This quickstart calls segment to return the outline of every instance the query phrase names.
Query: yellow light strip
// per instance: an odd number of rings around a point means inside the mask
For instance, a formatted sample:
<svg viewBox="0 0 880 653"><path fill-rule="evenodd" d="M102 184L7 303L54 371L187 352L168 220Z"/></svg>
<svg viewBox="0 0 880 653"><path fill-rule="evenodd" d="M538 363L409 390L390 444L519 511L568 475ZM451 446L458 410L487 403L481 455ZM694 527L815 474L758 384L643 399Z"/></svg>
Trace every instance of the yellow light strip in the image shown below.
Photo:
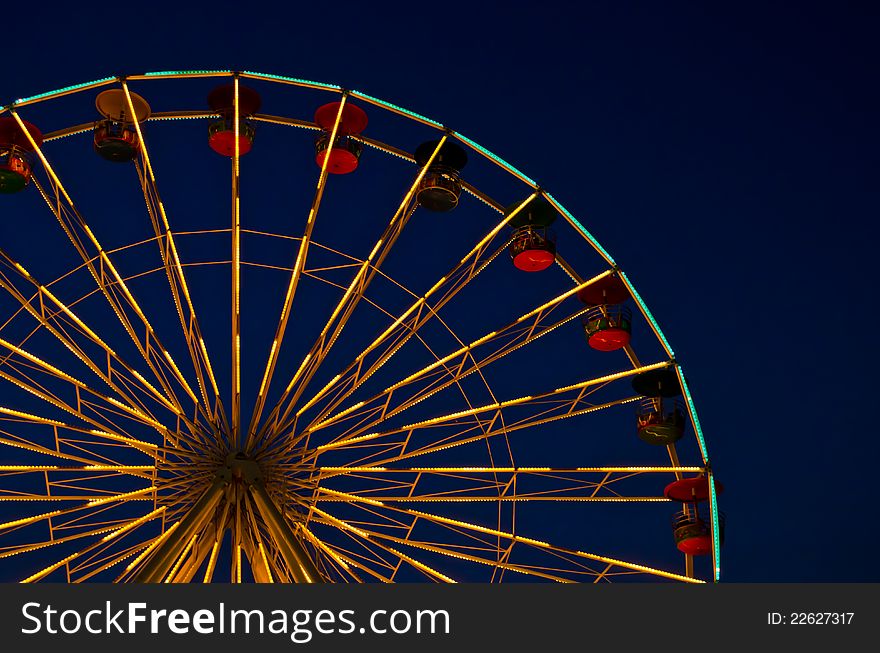
<svg viewBox="0 0 880 653"><path fill-rule="evenodd" d="M209 374L209 378L213 388L216 397L220 395L220 394L209 358L204 340L200 338L199 342L201 350L203 354L207 369Z"/></svg>
<svg viewBox="0 0 880 653"><path fill-rule="evenodd" d="M206 571L203 579L203 583L208 583L211 581L215 567L221 542L218 538L214 543L211 551Z"/></svg>
<svg viewBox="0 0 880 653"><path fill-rule="evenodd" d="M128 413L140 419L144 422L152 426L163 433L168 429L163 424L148 416L143 412L120 401L114 398L107 396L105 400Z"/></svg>
<svg viewBox="0 0 880 653"><path fill-rule="evenodd" d="M461 261L461 264L465 263L469 258L494 238L497 233L515 217L533 200L537 197L538 193L534 192L522 202L481 240Z"/></svg>
<svg viewBox="0 0 880 653"><path fill-rule="evenodd" d="M421 562L397 550L392 547L388 547L388 550L413 566L447 583L454 584L458 582L449 577Z"/></svg>
<svg viewBox="0 0 880 653"><path fill-rule="evenodd" d="M455 358L469 352L498 335L498 331L493 331L448 355L430 364L400 381L390 386L370 401L374 400L424 375ZM588 286L611 274L613 270L608 270L582 283L518 318L511 326L518 324L540 313L544 310L563 301ZM337 421L364 406L366 402L362 401L324 420L313 426L311 430L317 430ZM325 390L334 383L336 378L308 404L297 413L297 417L320 397Z"/></svg>
<svg viewBox="0 0 880 653"><path fill-rule="evenodd" d="M545 309L559 303L576 294L581 290L591 285L612 274L613 270L608 270L580 284L566 292L554 298L542 305L530 311L517 319L517 323L521 322L541 312Z"/></svg>
<svg viewBox="0 0 880 653"><path fill-rule="evenodd" d="M605 376L556 389L553 393L559 393L588 387L624 378L645 372L670 366L672 363L668 361L661 362L607 375Z"/></svg>
<svg viewBox="0 0 880 653"><path fill-rule="evenodd" d="M168 241L172 256L177 279L185 297L191 320L195 323L195 312L174 239L163 203L158 197L158 191L156 191L157 197L156 201L165 227L165 236ZM200 337L200 342L210 380L215 389L215 396L220 394L216 390L216 384L204 344ZM194 395L173 361L170 361L191 399ZM141 149L149 167L149 161L145 143L142 138ZM178 312L182 324L186 323L181 313L181 308L175 297ZM154 184L157 182L150 166L149 171ZM204 391L200 373L198 379L200 388ZM200 333L197 322L194 326L196 332ZM193 363L197 366L198 364L194 357ZM140 130L138 125L138 134ZM167 351L165 354L168 358Z"/></svg>
<svg viewBox="0 0 880 653"><path fill-rule="evenodd" d="M178 409L163 395L138 372L135 370L131 370L132 374L151 391L155 398L159 400L164 405L176 414Z"/></svg>
<svg viewBox="0 0 880 653"><path fill-rule="evenodd" d="M66 427L67 425L63 422L56 420L42 417L29 413L8 408L0 406L0 413L32 421L39 423L57 426Z"/></svg>
<svg viewBox="0 0 880 653"><path fill-rule="evenodd" d="M79 467L65 467L53 465L49 466L43 465L0 465L0 472L13 472L18 471L41 472L51 471L68 472L97 471L152 471L155 467L151 465L143 465L139 466L131 465L96 465L98 464Z"/></svg>
<svg viewBox="0 0 880 653"><path fill-rule="evenodd" d="M114 357L116 357L115 352L93 331L46 287L39 284L39 290L58 306L61 311L71 319L93 339L98 344Z"/></svg>
<svg viewBox="0 0 880 653"><path fill-rule="evenodd" d="M380 501L360 496L338 491L332 490L328 488L319 486L315 490L343 499L372 505L381 507L385 505Z"/></svg>
<svg viewBox="0 0 880 653"><path fill-rule="evenodd" d="M178 558L174 566L163 583L171 583L198 538L198 534L194 534Z"/></svg>
<svg viewBox="0 0 880 653"><path fill-rule="evenodd" d="M55 516L62 514L63 510L59 509L44 513L3 523L0 523L0 530L17 526L20 526L32 523Z"/></svg>
<svg viewBox="0 0 880 653"><path fill-rule="evenodd" d="M318 497L316 501L333 502L346 502L353 501L383 505L387 503L512 503L526 502L617 503L667 503L671 500L664 497L635 496L631 497L603 496L460 496L384 496L367 500L356 495L354 499L342 497ZM326 488L319 489L326 492Z"/></svg>
<svg viewBox="0 0 880 653"><path fill-rule="evenodd" d="M233 443L238 443L240 434L241 379L240 375L241 359L240 327L241 259L241 231L240 200L239 196L240 170L239 128L240 114L239 79L236 74L233 79L234 100L233 104L234 118L234 148L232 166L232 201L233 205L232 224L233 266L232 347L233 366L232 373L232 437Z"/></svg>
<svg viewBox="0 0 880 653"><path fill-rule="evenodd" d="M596 473L618 473L667 472L672 473L679 472L686 473L691 472L698 473L704 471L703 467L695 466L622 466L559 468L543 467L423 467L401 468L375 467L366 466L338 467L325 466L317 468L320 474L327 472L358 473L383 473L387 472L394 473L515 473L519 472L530 473L550 472L555 473L589 472Z"/></svg>
<svg viewBox="0 0 880 653"><path fill-rule="evenodd" d="M259 552L266 572L269 583L275 583L273 578L265 549L261 540L258 545Z"/></svg>
<svg viewBox="0 0 880 653"><path fill-rule="evenodd" d="M0 344L30 361L63 378L73 383L81 388L87 388L85 383L66 373L36 356L5 340L0 337Z"/></svg>
<svg viewBox="0 0 880 653"><path fill-rule="evenodd" d="M69 204L73 207L73 202L57 176L30 132L26 127L19 115L14 109L10 109L10 115L15 119L28 141L33 151L37 154L49 176L53 179L57 188L64 196Z"/></svg>
<svg viewBox="0 0 880 653"><path fill-rule="evenodd" d="M100 541L106 542L119 536L153 519L158 516L166 510L166 505L158 508L118 530L107 535Z"/></svg>
<svg viewBox="0 0 880 653"><path fill-rule="evenodd" d="M59 538L43 542L25 545L18 548L0 553L0 559L5 558L46 548L74 540L97 535L101 535L116 529L112 526L110 526Z"/></svg>
<svg viewBox="0 0 880 653"><path fill-rule="evenodd" d="M122 436L104 431L94 429L89 431L92 434L109 439L126 443L136 447L141 447L153 450L159 449L157 445L129 437Z"/></svg>
<svg viewBox="0 0 880 653"><path fill-rule="evenodd" d="M41 579L69 562L80 555L83 551L78 551L55 563L49 566L21 581L22 584L26 584L34 582Z"/></svg>
<svg viewBox="0 0 880 653"><path fill-rule="evenodd" d="M153 542L130 563L126 568L126 573L132 570L142 561L172 533L177 528L181 521L178 521L173 524L160 535L155 538Z"/></svg>
<svg viewBox="0 0 880 653"><path fill-rule="evenodd" d="M19 448L49 456L80 462L90 462L88 459L60 452L40 446L4 438L0 438L0 444L16 448ZM67 425L59 424L66 428L72 428Z"/></svg>
<svg viewBox="0 0 880 653"><path fill-rule="evenodd" d="M264 372L264 373L258 394L258 396L262 397L264 393L270 371L268 365ZM278 342L276 338L273 342L269 355L270 359L274 359L277 349Z"/></svg>
<svg viewBox="0 0 880 653"><path fill-rule="evenodd" d="M313 544L322 550L335 560L343 569L347 570L351 569L347 561L316 536L306 527L300 524L299 528Z"/></svg>
<svg viewBox="0 0 880 653"><path fill-rule="evenodd" d="M425 543L408 540L389 535L378 533L364 533L364 537L369 541L374 541L373 537L398 543L461 560L483 564L493 567L506 569L527 575L536 576L559 582L571 582L573 581L534 570L526 569L494 560L489 560L467 554L452 551ZM330 520L333 525L344 530L358 530L320 510L320 512ZM383 547L389 550L391 547Z"/></svg>
<svg viewBox="0 0 880 653"><path fill-rule="evenodd" d="M94 246L98 250L100 259L109 270L126 297L131 307L137 314L152 335L154 335L153 328L131 293L127 285L107 255L102 246L86 223L82 220L81 225ZM74 203L46 158L41 149L36 143L28 130L24 126L24 122L13 109L11 113L27 137L33 149L37 154L57 188L64 196L70 206L74 208ZM113 353L102 341L77 318L60 304L48 290L41 286L42 290L59 305L59 307L73 319L108 350L108 352ZM180 376L181 383L186 384L185 380ZM118 312L114 305L114 311Z"/></svg>
<svg viewBox="0 0 880 653"><path fill-rule="evenodd" d="M110 496L106 498L92 500L85 504L89 507L92 507L115 501L118 501L143 495L147 493L154 492L157 488L153 486L143 489Z"/></svg>
<svg viewBox="0 0 880 653"><path fill-rule="evenodd" d="M123 79L121 84L129 111L129 115L135 128L140 145L140 149L145 161L146 168L155 184L155 177L147 150L144 144L144 139L133 103L127 82Z"/></svg>
<svg viewBox="0 0 880 653"><path fill-rule="evenodd" d="M350 531L366 539L369 539L369 534L364 531L353 526L335 517L313 505L312 510L343 530Z"/></svg>
<svg viewBox="0 0 880 653"><path fill-rule="evenodd" d="M347 446L351 444L371 440L383 436L383 433L373 433L360 436L354 437L322 445L317 446L315 451L321 451L342 446Z"/></svg>
<svg viewBox="0 0 880 653"><path fill-rule="evenodd" d="M424 427L492 410L497 410L530 402L537 399L541 399L565 392L602 384L644 372L669 366L672 362L666 361L592 379L537 395L531 395L477 407L405 425L392 431L376 433L341 440L317 447L315 451L321 451L354 443L383 437L391 434Z"/></svg>
<svg viewBox="0 0 880 653"><path fill-rule="evenodd" d="M182 374L168 351L163 350L163 354L166 359L174 371L187 393L194 402L198 404L198 398Z"/></svg>

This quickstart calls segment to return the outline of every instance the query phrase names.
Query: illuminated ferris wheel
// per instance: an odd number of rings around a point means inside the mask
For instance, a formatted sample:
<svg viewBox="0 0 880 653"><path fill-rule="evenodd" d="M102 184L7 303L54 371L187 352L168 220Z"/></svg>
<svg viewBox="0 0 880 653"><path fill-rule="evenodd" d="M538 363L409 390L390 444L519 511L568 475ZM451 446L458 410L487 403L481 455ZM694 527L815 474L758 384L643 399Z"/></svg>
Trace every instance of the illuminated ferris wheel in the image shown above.
<svg viewBox="0 0 880 653"><path fill-rule="evenodd" d="M532 179L481 145L427 117L355 90L253 71L169 71L95 80L0 106L0 295L0 580L180 582L443 582L675 580L718 581L723 527L709 455L686 378L658 324L623 270L574 216Z"/></svg>

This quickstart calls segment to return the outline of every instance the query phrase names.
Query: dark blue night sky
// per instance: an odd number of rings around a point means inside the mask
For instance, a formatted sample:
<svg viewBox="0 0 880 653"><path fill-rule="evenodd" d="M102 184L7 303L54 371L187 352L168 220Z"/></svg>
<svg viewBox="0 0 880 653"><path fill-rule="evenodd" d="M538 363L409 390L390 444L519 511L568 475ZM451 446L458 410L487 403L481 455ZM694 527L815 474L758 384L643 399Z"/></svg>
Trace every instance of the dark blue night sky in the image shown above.
<svg viewBox="0 0 880 653"><path fill-rule="evenodd" d="M879 362L872 332L878 208L878 15L864 3L735 3L711 8L700 3L564 2L512 3L286 3L275 6L149 4L128 10L58 11L18 31L17 50L0 75L0 102L109 75L166 69L225 68L262 71L335 83L360 90L437 119L481 143L537 180L573 212L628 272L665 331L692 385L717 476L726 487L720 503L728 519L721 580L732 582L880 581L873 559L878 535L875 464L880 458L871 386Z"/></svg>

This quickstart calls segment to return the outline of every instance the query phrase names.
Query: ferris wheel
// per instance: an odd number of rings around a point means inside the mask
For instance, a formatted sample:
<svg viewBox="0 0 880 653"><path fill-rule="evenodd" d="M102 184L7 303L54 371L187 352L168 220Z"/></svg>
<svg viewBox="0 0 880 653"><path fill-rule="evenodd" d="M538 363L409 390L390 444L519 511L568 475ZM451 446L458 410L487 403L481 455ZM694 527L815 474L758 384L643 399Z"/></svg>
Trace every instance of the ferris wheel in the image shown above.
<svg viewBox="0 0 880 653"><path fill-rule="evenodd" d="M724 525L706 443L685 375L660 327L627 275L575 216L533 179L471 139L421 114L341 86L263 73L225 71L161 71L100 79L17 100L0 111L0 439L0 581L239 582L499 582L718 581Z"/></svg>

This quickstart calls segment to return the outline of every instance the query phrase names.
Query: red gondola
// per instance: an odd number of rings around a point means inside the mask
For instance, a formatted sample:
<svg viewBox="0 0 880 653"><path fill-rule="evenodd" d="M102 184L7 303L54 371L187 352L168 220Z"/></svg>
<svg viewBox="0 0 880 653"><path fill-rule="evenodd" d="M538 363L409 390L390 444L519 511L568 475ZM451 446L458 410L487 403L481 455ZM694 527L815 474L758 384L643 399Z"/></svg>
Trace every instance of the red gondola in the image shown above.
<svg viewBox="0 0 880 653"><path fill-rule="evenodd" d="M208 103L212 110L221 116L209 126L209 145L214 151L223 156L231 157L235 155L235 84L230 84L215 88L208 96ZM238 96L239 133L238 138L239 156L246 154L252 149L256 131L254 125L246 119L256 113L261 105L261 96L254 90L239 84Z"/></svg>
<svg viewBox="0 0 880 653"><path fill-rule="evenodd" d="M509 247L509 252L515 267L526 272L538 272L546 269L554 263L556 255L556 238L549 226L556 220L556 210L550 203L538 196L521 208L519 203L508 206L505 210L505 215L511 215L516 211L508 224L515 229L513 239Z"/></svg>
<svg viewBox="0 0 880 653"><path fill-rule="evenodd" d="M15 118L3 116L0 120L0 193L10 194L20 191L29 183L32 169L32 155L34 148L26 133L21 128ZM23 121L26 130L38 148L42 143L43 138L39 129L31 123Z"/></svg>
<svg viewBox="0 0 880 653"><path fill-rule="evenodd" d="M363 147L361 143L353 137L359 135L368 123L367 115L361 108L349 102L344 104L332 145L330 142L339 112L340 102L334 102L320 106L314 115L315 122L323 131L316 141L316 164L322 168L327 157L327 172L334 174L347 174L353 172L358 166Z"/></svg>

